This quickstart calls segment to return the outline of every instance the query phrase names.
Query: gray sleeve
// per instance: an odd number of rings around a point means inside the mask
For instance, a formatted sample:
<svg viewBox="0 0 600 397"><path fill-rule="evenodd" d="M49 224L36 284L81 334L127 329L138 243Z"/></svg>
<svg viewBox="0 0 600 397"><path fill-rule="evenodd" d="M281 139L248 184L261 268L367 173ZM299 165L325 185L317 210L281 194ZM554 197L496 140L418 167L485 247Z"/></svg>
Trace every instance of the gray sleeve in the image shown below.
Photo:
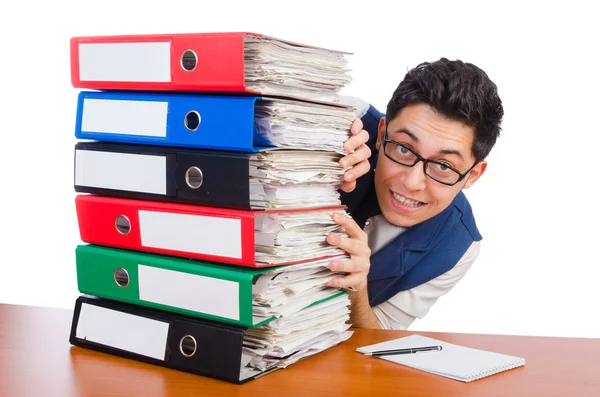
<svg viewBox="0 0 600 397"><path fill-rule="evenodd" d="M449 271L425 283L408 290L400 292L388 300L373 308L373 311L377 317L383 329L407 330L416 318L422 318L426 315L433 304L442 296L449 292L463 277L471 267L478 256L480 251L480 242L475 240L457 264Z"/></svg>

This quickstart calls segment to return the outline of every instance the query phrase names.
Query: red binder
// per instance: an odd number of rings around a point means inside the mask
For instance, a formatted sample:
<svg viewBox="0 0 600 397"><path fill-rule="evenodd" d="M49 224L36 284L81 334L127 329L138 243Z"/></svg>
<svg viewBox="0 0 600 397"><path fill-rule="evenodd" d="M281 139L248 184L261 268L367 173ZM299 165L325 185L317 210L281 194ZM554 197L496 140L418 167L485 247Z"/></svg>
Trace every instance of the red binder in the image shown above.
<svg viewBox="0 0 600 397"><path fill-rule="evenodd" d="M76 209L81 240L91 244L139 251L252 267L270 267L296 263L336 256L345 252L331 246L327 255L317 255L313 252L307 254L316 256L293 261L274 261L267 263L256 261L255 222L262 222L264 214L326 211L329 214L347 207L343 206L294 210L241 210L162 202L83 194L76 196Z"/></svg>
<svg viewBox="0 0 600 397"><path fill-rule="evenodd" d="M70 43L72 85L76 88L132 90L163 90L233 92L261 94L261 92L247 88L244 76L244 40L247 35L272 39L285 43L304 47L319 48L290 42L255 33L243 32L231 32L227 33L202 33L72 37ZM326 50L332 52L343 53L339 51Z"/></svg>

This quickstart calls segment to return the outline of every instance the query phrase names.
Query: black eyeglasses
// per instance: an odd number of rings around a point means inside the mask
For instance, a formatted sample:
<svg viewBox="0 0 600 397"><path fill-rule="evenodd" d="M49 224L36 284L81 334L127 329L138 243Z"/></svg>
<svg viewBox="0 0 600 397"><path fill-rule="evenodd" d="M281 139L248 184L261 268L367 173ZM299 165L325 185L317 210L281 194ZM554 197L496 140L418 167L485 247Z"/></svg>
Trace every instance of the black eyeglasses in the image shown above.
<svg viewBox="0 0 600 397"><path fill-rule="evenodd" d="M425 159L406 145L392 140L387 139L387 124L383 142L383 147L385 155L391 160L401 165L411 167L422 161L425 174L432 179L447 186L452 186L464 179L467 175L475 166L477 162L466 172L462 174L447 163Z"/></svg>

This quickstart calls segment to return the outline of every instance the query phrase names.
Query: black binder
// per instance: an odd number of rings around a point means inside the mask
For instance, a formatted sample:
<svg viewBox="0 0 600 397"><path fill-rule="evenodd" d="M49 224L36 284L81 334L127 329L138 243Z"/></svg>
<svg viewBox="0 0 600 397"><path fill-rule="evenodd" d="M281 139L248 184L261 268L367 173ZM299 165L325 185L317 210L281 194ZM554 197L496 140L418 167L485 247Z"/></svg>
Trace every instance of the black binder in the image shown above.
<svg viewBox="0 0 600 397"><path fill-rule="evenodd" d="M250 204L249 161L252 153L202 149L104 142L78 142L75 146L75 154L74 187L76 192L126 198L242 209L252 209Z"/></svg>
<svg viewBox="0 0 600 397"><path fill-rule="evenodd" d="M242 346L245 328L121 302L85 295L77 297L75 306L69 340L72 345L90 349L109 354L234 383L241 384L276 370L276 368L261 372L255 369L241 373Z"/></svg>

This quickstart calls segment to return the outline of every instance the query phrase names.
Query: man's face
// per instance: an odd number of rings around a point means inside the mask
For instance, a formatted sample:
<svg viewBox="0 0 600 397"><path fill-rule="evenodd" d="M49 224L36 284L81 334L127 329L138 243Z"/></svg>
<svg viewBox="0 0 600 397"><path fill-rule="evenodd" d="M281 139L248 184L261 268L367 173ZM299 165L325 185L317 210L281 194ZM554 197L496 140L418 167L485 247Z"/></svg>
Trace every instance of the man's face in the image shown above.
<svg viewBox="0 0 600 397"><path fill-rule="evenodd" d="M390 223L400 226L409 227L433 217L445 209L462 189L470 187L484 172L487 165L485 161L479 162L464 179L452 186L443 185L424 174L423 161L411 167L398 164L385 155L383 151L383 139L386 127L384 117L379 124L377 147L379 153L375 174L376 193L383 214ZM418 154L427 159L446 163L463 174L471 168L475 162L471 149L474 138L474 129L438 114L426 104L416 104L405 107L387 126L387 139L404 144ZM392 149L393 144L388 143L388 150ZM435 166L429 163L429 167Z"/></svg>

